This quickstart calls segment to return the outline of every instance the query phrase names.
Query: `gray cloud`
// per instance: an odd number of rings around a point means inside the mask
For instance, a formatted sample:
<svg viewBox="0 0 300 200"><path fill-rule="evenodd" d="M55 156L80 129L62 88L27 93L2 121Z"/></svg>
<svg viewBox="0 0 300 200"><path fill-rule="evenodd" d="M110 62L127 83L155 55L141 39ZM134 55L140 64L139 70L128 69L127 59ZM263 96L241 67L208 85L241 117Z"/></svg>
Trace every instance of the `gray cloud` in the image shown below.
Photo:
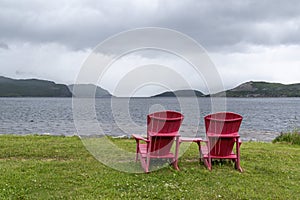
<svg viewBox="0 0 300 200"><path fill-rule="evenodd" d="M210 0L204 1L190 0L182 2L168 1L98 1L94 0L84 1L77 0L73 1L47 1L41 2L32 0L24 2L16 1L0 1L0 41L27 41L35 43L42 43L53 42L60 43L72 49L92 48L104 39L119 32L133 28L148 26L156 26L170 28L180 31L194 38L206 48L215 51L219 50L232 51L232 45L238 51L243 49L243 44L275 45L282 44L300 44L300 1L292 0L286 2L270 0L260 1L234 1L222 1Z"/></svg>
<svg viewBox="0 0 300 200"><path fill-rule="evenodd" d="M271 45L295 43L299 44L300 40L299 30L300 18L300 9L299 2L295 1L288 1L288 3L276 1L228 1L224 2L218 1L211 1L205 5L196 3L187 5L181 10L185 10L185 13L176 15L174 13L175 19L169 19L165 24L180 30L187 30L189 35L196 38L201 44L203 44L209 48L221 48L224 46L230 46L242 43L266 45Z"/></svg>
<svg viewBox="0 0 300 200"><path fill-rule="evenodd" d="M3 49L8 50L9 48L9 47L6 43L0 42L0 49Z"/></svg>
<svg viewBox="0 0 300 200"><path fill-rule="evenodd" d="M136 28L153 26L174 29L190 36L204 47L212 58L224 82L225 87L229 88L249 80L261 80L286 83L299 82L300 23L300 1L296 0L283 1L275 0L245 0L241 1L233 0L188 0L184 1L164 0L130 0L126 1L118 0L107 1L101 0L75 0L47 1L29 0L25 1L9 0L0 0L0 63L1 75L16 78L37 78L53 80L57 82L68 83L74 83L84 61L98 43L119 32ZM168 57L163 53L152 54L140 52L139 56L121 60L121 64L114 68L113 75L136 65L142 65L146 62L164 63L171 66L175 66L179 71L184 69L190 81L194 81L193 87L204 91L198 78L191 79L193 72L185 69L183 64L177 60ZM126 49L126 45L122 46L118 42L104 49L108 51ZM114 83L119 81L114 75L104 85L109 89L113 90ZM165 37L164 42L170 46L179 44ZM127 38L137 43L141 39L138 35L131 38ZM183 42L179 47L184 50L191 49ZM147 37L157 43L155 35L148 34ZM120 70L121 65L127 68Z"/></svg>

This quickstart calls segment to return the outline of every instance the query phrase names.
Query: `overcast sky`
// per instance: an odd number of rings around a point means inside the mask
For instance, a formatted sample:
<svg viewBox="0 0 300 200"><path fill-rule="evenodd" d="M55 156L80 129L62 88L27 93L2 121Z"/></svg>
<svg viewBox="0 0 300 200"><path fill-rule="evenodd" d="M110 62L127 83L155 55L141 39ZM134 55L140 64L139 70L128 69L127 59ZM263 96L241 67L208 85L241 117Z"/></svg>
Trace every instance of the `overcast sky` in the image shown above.
<svg viewBox="0 0 300 200"><path fill-rule="evenodd" d="M184 1L164 0L113 0L109 1L89 0L67 0L47 1L29 0L25 1L5 0L0 0L0 75L15 78L35 78L52 80L56 82L69 84L74 83L82 64L95 46L109 37L120 32L135 28L148 27L159 27L173 29L191 37L204 47L217 68L226 88L231 88L249 80L288 83L300 82L299 70L300 66L300 1L296 0L281 1L271 0L243 1L188 0ZM130 67L131 63L143 65L143 61L153 59L149 57L143 58L143 54L129 55L126 61L119 61L124 66L125 62ZM103 87L111 91L117 79L103 83ZM195 89L204 90L201 83L196 81L192 84ZM171 59L165 63L175 63ZM177 65L183 64L177 61ZM188 69L185 73L189 73Z"/></svg>

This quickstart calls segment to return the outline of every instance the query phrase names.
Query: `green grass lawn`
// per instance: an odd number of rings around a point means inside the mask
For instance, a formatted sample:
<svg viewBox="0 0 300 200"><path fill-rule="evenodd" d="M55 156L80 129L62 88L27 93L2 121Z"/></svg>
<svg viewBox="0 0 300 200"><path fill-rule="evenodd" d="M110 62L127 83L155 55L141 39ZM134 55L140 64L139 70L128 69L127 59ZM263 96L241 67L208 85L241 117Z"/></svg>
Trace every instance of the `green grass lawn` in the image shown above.
<svg viewBox="0 0 300 200"><path fill-rule="evenodd" d="M220 164L215 164L211 173L198 160L197 146L193 143L179 161L180 171L176 171L169 167L147 174L136 174L120 172L110 168L100 163L87 151L79 138L75 137L33 136L19 136L1 135L0 140L0 199L143 199L147 198L152 199L300 199L300 145L246 142L241 145L241 162L244 172L240 174L230 163ZM112 139L115 144L132 152L135 148L135 141L127 139ZM139 163L132 162L133 167L140 167Z"/></svg>

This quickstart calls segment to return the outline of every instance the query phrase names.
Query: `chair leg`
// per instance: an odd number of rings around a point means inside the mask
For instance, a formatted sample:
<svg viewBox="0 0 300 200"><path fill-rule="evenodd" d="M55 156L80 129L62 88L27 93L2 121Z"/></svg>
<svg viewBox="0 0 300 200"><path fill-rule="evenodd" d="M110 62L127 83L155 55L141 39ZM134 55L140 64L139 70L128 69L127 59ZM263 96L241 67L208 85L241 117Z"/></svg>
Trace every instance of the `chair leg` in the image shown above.
<svg viewBox="0 0 300 200"><path fill-rule="evenodd" d="M178 160L179 148L179 144L180 146L179 141L179 137L177 137L176 140L175 155L175 156L174 160L173 165L176 170L179 170L178 164Z"/></svg>
<svg viewBox="0 0 300 200"><path fill-rule="evenodd" d="M241 172L243 172L243 169L240 167L237 169Z"/></svg>
<svg viewBox="0 0 300 200"><path fill-rule="evenodd" d="M208 169L210 172L212 168L211 166L213 166L211 164L211 160L208 158L203 158L204 164Z"/></svg>
<svg viewBox="0 0 300 200"><path fill-rule="evenodd" d="M238 141L237 140L236 147L236 151L237 157L235 165L236 163L236 170L237 168L240 172L244 172L243 171L240 165L240 147L241 143Z"/></svg>
<svg viewBox="0 0 300 200"><path fill-rule="evenodd" d="M135 160L137 163L140 158L140 154L139 156L140 152L139 154L137 151Z"/></svg>
<svg viewBox="0 0 300 200"><path fill-rule="evenodd" d="M139 153L139 147L137 143L136 150L136 156L135 161L137 162L138 161Z"/></svg>
<svg viewBox="0 0 300 200"><path fill-rule="evenodd" d="M209 171L211 171L212 167L210 155L209 154L205 156L205 152L206 150L201 149L201 145L200 142L197 142L198 145L200 158L199 157L200 163L202 160L205 166L206 166ZM205 147L208 148L210 147ZM203 150L204 152L201 151ZM207 150L208 152L208 149Z"/></svg>
<svg viewBox="0 0 300 200"><path fill-rule="evenodd" d="M241 164L236 164L239 162L235 162L235 169L236 169L241 172L243 172L243 170L240 165Z"/></svg>
<svg viewBox="0 0 300 200"><path fill-rule="evenodd" d="M180 170L178 166L178 162L176 161L175 161L172 163L174 168L175 168L175 170L179 171Z"/></svg>
<svg viewBox="0 0 300 200"><path fill-rule="evenodd" d="M235 169L240 170L238 171L243 172L243 170L240 165L240 161L238 157L235 161Z"/></svg>
<svg viewBox="0 0 300 200"><path fill-rule="evenodd" d="M139 153L137 152L136 151L136 156L135 161L137 162L139 157Z"/></svg>
<svg viewBox="0 0 300 200"><path fill-rule="evenodd" d="M148 173L149 171L149 167L147 165L147 157L143 157L142 154L139 154L139 158L141 163L142 168L143 168L145 173Z"/></svg>
<svg viewBox="0 0 300 200"><path fill-rule="evenodd" d="M199 162L203 162L203 164L205 159L204 158L204 154L202 154L201 148L199 151Z"/></svg>
<svg viewBox="0 0 300 200"><path fill-rule="evenodd" d="M149 172L150 164L150 156L148 156L146 157L146 161L145 172L148 173Z"/></svg>
<svg viewBox="0 0 300 200"><path fill-rule="evenodd" d="M200 141L198 141L196 142L198 146L199 156L199 160L200 162L203 157L202 153L201 152L201 145Z"/></svg>

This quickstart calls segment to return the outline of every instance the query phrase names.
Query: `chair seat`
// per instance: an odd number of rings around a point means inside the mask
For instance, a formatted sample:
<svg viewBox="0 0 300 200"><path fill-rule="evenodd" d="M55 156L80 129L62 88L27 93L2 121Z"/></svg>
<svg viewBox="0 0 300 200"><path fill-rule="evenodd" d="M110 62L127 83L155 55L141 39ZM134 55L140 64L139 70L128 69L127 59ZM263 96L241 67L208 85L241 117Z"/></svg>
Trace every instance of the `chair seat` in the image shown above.
<svg viewBox="0 0 300 200"><path fill-rule="evenodd" d="M231 154L230 154L226 156L221 156L221 157L218 155L212 155L211 153L210 157L213 159L217 159L215 158L222 159L236 159L237 157L237 156L232 150ZM208 158L208 150L207 146L201 146L201 150L203 158Z"/></svg>
<svg viewBox="0 0 300 200"><path fill-rule="evenodd" d="M147 144L140 144L139 149L140 153L143 158L147 157ZM152 158L174 158L174 154L170 152L168 154L164 155L159 155L157 154L151 155L151 152L149 156Z"/></svg>

